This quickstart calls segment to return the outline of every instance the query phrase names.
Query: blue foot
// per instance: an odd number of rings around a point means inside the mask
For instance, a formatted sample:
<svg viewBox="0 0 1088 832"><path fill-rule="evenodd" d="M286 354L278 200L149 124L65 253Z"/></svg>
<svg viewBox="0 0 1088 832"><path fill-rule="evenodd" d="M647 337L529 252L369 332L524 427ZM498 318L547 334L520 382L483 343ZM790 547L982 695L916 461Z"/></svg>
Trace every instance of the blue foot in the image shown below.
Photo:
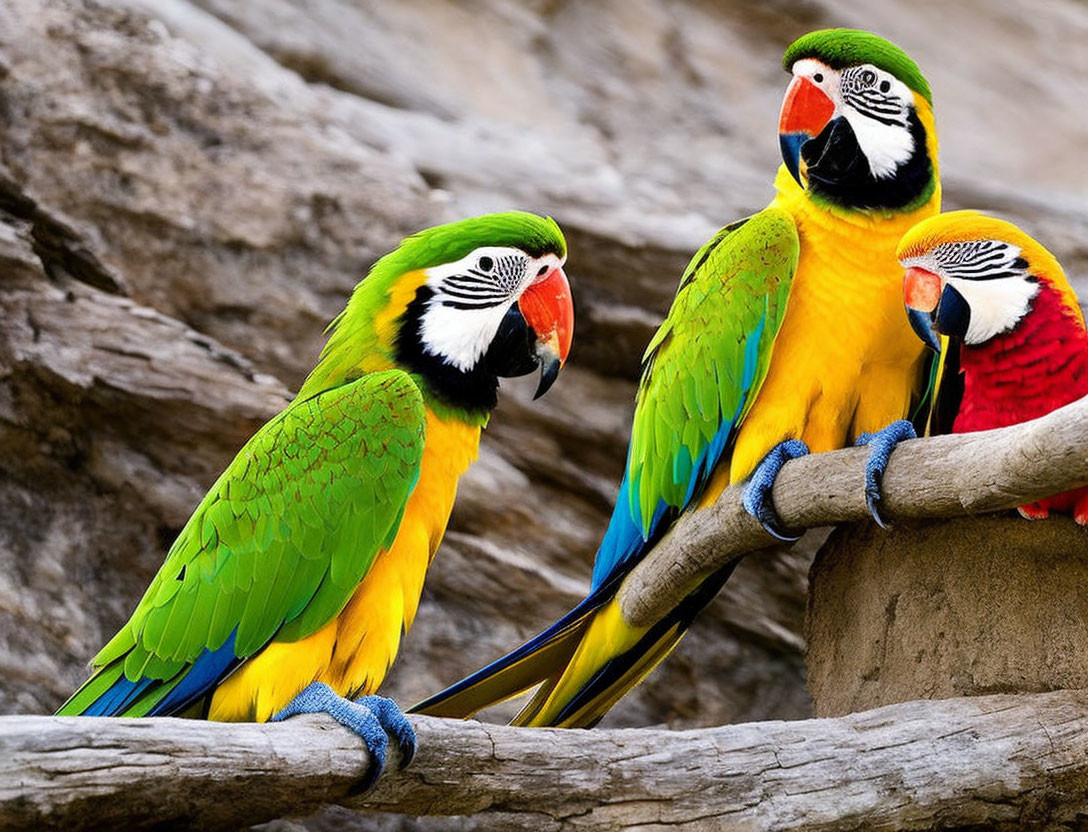
<svg viewBox="0 0 1088 832"><path fill-rule="evenodd" d="M327 713L360 736L368 748L371 764L365 777L359 785L358 791L365 791L374 785L384 768L387 755L388 736L392 736L397 743L400 754L400 768L407 767L416 752L416 740L413 728L401 710L392 699L375 695L365 696L355 701L339 696L326 684L314 682L297 695L285 708L273 717L271 721L277 722L299 714L316 713Z"/></svg>
<svg viewBox="0 0 1088 832"><path fill-rule="evenodd" d="M865 433L858 437L856 445L860 446L869 445L870 453L866 467L865 493L868 510L877 524L882 528L889 528L881 515L879 508L882 501L882 480L892 451L902 440L918 438L911 421L897 420L875 433Z"/></svg>
<svg viewBox="0 0 1088 832"><path fill-rule="evenodd" d="M809 448L802 440L791 439L780 443L769 452L756 468L745 489L742 500L745 510L759 521L765 530L773 536L785 542L795 542L802 535L783 528L781 521L773 507L769 498L775 480L783 465L788 461L809 454Z"/></svg>

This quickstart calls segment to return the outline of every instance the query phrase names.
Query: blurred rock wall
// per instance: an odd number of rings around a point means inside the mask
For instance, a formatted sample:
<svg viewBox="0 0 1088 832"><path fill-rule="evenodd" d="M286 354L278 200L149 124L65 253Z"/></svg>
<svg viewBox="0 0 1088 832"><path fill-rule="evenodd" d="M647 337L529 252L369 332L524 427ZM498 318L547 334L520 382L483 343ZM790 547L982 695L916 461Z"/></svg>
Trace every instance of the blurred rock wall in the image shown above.
<svg viewBox="0 0 1088 832"><path fill-rule="evenodd" d="M514 207L553 214L567 231L578 320L572 363L545 400L530 402L531 384L509 383L476 465L464 480L449 534L428 579L421 611L386 689L409 703L474 669L545 625L581 597L621 472L639 356L669 302L685 260L716 227L765 205L778 158L774 127L786 77L779 64L784 46L805 30L834 24L870 28L902 44L932 81L940 127L947 207L988 207L1022 224L1052 248L1083 291L1088 273L1088 84L1079 55L1088 41L1088 7L1079 2L780 0L768 3L700 0L459 0L3 0L0 23L0 711L39 712L54 709L82 678L84 663L125 618L200 495L251 432L286 402L321 348L323 328L373 261L409 231L454 217ZM746 562L671 660L610 715L607 724L687 726L807 715L800 632L811 546Z"/></svg>

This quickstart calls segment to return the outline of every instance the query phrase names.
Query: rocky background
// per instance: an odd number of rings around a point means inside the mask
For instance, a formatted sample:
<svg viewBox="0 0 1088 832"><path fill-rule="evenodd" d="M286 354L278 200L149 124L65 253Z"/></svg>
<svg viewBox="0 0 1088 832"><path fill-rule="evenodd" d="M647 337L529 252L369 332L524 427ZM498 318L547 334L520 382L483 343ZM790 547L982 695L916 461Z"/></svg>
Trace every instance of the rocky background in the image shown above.
<svg viewBox="0 0 1088 832"><path fill-rule="evenodd" d="M765 205L778 158L774 126L787 77L778 65L785 45L805 30L838 24L872 29L900 43L916 58L934 86L947 207L987 207L1021 224L1055 251L1083 293L1088 295L1088 82L1081 58L1088 36L1088 7L1082 2L779 0L769 3L699 0L458 0L3 0L0 20L0 712L51 711L82 680L84 663L124 619L201 494L250 433L283 406L315 359L325 326L370 264L409 231L459 216L514 207L553 214L567 231L579 327L572 361L546 399L531 403L532 382L510 384L460 494L449 534L429 578L420 613L386 689L407 704L460 677L541 628L582 596L622 466L639 357L691 253L716 227ZM800 637L810 546L746 562L674 656L609 716L607 724L689 726L808 715ZM313 828L343 820L328 814L306 822Z"/></svg>

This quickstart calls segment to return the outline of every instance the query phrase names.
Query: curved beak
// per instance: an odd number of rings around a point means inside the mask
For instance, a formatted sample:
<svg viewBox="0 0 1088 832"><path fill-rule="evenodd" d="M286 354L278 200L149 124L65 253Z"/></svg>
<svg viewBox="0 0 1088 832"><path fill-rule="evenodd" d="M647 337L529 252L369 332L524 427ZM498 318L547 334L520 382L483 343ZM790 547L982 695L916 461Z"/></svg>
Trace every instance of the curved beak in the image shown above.
<svg viewBox="0 0 1088 832"><path fill-rule="evenodd" d="M562 268L556 267L532 283L523 293L517 304L522 315L536 337L534 353L541 370L541 379L534 398L539 398L552 386L569 354L573 337L574 315L572 296L569 284Z"/></svg>
<svg viewBox="0 0 1088 832"><path fill-rule="evenodd" d="M910 324L914 332L930 349L939 354L941 350L939 337L934 327L934 312L938 305L942 288L940 277L932 272L918 267L909 267L904 274L904 299Z"/></svg>
<svg viewBox="0 0 1088 832"><path fill-rule="evenodd" d="M800 170L801 148L807 141L818 136L830 121L835 111L834 102L808 78L798 76L794 78L787 90L780 115L779 128L779 139L783 160L791 175L801 187L805 187Z"/></svg>
<svg viewBox="0 0 1088 832"><path fill-rule="evenodd" d="M965 337L970 321L970 307L961 293L933 272L917 267L909 267L904 274L904 299L912 328L922 341L936 352L941 353L940 335L961 339Z"/></svg>
<svg viewBox="0 0 1088 832"><path fill-rule="evenodd" d="M574 317L572 297L567 279L562 269L555 267L529 285L516 303L508 309L486 354L487 365L497 376L512 377L524 375L539 367L541 371L541 379L534 398L539 398L552 386L569 353L572 341Z"/></svg>

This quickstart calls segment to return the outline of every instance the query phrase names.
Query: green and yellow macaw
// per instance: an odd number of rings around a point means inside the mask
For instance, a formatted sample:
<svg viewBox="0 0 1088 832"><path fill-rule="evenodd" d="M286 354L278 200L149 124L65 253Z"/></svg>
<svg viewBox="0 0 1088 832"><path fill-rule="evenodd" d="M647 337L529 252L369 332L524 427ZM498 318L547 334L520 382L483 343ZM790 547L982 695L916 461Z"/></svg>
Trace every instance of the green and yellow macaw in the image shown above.
<svg viewBox="0 0 1088 832"><path fill-rule="evenodd" d="M589 596L550 628L511 653L416 707L420 712L462 717L543 682L514 722L525 725L590 726L673 650L695 615L722 587L734 564L705 579L667 616L648 627L626 623L615 597L628 574L683 512L713 504L727 484L751 478L743 502L769 531L787 539L767 498L776 472L788 457L873 440L865 492L879 521L880 478L896 440L914 434L905 417L922 385L923 352L903 313L896 244L909 227L940 210L937 144L929 85L913 61L898 47L867 32L837 29L811 32L788 47L783 65L793 76L782 108L779 131L784 163L775 181L777 195L766 210L724 228L697 253L683 274L672 309L646 349L624 479L611 522L598 551Z"/></svg>
<svg viewBox="0 0 1088 832"><path fill-rule="evenodd" d="M400 740L407 759L414 744L410 726L390 700L370 695L354 703L342 698L373 694L384 678L416 611L427 568L443 536L460 476L477 455L480 433L496 403L499 376L521 375L541 366L540 395L551 385L570 348L574 314L563 266L566 255L564 237L552 219L514 212L470 219L419 232L377 262L333 324L320 359L292 403L251 438L196 508L130 619L92 660L93 674L61 708L60 715L141 716L184 714L228 721L263 721L302 712L327 711L364 737L376 762L370 776L376 777L384 762L387 728Z"/></svg>

